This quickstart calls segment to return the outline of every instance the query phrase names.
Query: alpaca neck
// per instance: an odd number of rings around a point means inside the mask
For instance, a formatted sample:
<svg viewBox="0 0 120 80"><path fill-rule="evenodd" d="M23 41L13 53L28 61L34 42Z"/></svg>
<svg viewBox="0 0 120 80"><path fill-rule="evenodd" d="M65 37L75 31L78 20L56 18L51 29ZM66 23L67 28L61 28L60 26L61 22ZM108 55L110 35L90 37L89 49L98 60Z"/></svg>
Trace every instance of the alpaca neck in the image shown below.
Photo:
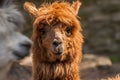
<svg viewBox="0 0 120 80"><path fill-rule="evenodd" d="M79 66L76 64L69 63L69 64L60 63L54 64L46 63L42 63L37 66L32 68L35 68L33 69L34 71L34 75L33 73L34 77L34 80L79 80L79 76L78 78L79 74ZM74 75L75 78L76 76L76 79L72 79Z"/></svg>
<svg viewBox="0 0 120 80"><path fill-rule="evenodd" d="M10 63L5 66L1 68L0 69L0 80L8 80L7 76L12 64Z"/></svg>

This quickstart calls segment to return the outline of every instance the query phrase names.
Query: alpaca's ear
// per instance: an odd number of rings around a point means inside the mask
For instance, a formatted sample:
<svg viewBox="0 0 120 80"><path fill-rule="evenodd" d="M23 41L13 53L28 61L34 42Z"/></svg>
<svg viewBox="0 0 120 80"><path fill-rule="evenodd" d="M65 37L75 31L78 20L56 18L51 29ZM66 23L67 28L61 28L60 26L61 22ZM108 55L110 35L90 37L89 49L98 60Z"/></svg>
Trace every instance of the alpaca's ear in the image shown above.
<svg viewBox="0 0 120 80"><path fill-rule="evenodd" d="M25 2L24 5L24 9L28 11L30 15L31 13L32 17L36 18L38 15L38 11L36 7L33 3L27 2Z"/></svg>
<svg viewBox="0 0 120 80"><path fill-rule="evenodd" d="M73 2L72 6L75 11L76 16L77 15L79 11L80 5L81 7L81 2L78 1L78 0L74 2Z"/></svg>

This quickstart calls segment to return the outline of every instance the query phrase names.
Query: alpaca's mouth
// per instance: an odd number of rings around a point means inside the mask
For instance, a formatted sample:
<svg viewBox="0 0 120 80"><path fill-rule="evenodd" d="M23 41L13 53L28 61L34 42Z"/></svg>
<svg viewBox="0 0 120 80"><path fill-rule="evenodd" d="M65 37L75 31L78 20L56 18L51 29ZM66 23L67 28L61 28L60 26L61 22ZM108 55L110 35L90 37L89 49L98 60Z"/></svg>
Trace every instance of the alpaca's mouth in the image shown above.
<svg viewBox="0 0 120 80"><path fill-rule="evenodd" d="M60 45L56 47L53 46L52 49L53 54L58 56L63 54L63 49L62 45Z"/></svg>
<svg viewBox="0 0 120 80"><path fill-rule="evenodd" d="M29 53L28 51L23 52L15 51L13 52L14 56L16 56L18 60L22 59L26 56L30 54Z"/></svg>

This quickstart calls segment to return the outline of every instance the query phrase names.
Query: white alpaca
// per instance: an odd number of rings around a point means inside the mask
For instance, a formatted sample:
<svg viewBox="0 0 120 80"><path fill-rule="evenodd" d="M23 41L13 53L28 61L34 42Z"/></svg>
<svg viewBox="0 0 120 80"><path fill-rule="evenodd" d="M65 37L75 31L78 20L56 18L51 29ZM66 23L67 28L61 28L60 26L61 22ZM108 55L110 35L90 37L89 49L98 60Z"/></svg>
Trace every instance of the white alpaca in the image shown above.
<svg viewBox="0 0 120 80"><path fill-rule="evenodd" d="M29 51L31 47L31 43L32 43L30 39L27 38L27 37L20 33L20 31L23 27L24 23L25 22L23 17L21 13L18 10L14 4L9 0L5 1L0 9L0 80L8 80L8 76L7 76L9 72L9 70L10 70L13 63L14 62L25 57L25 56L29 55Z"/></svg>

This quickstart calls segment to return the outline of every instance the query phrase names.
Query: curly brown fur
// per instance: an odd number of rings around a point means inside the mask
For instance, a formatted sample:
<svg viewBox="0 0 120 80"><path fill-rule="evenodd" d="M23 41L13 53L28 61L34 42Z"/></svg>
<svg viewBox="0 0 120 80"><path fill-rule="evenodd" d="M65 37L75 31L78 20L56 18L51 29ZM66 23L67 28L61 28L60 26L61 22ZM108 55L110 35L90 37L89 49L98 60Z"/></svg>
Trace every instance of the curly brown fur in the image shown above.
<svg viewBox="0 0 120 80"><path fill-rule="evenodd" d="M78 1L77 1L72 4L65 2L55 2L51 4L45 4L41 6L37 9L34 4L27 2L24 5L25 9L32 15L34 19L33 28L33 33L32 37L33 41L33 50L32 48L33 56L33 76L34 80L80 80L79 71L79 64L81 60L82 54L82 49L83 37L81 33L82 30L79 22L77 18L77 14L81 3ZM53 42L56 40L60 42L59 45L57 43L53 44ZM57 54L60 53L62 54Z"/></svg>

